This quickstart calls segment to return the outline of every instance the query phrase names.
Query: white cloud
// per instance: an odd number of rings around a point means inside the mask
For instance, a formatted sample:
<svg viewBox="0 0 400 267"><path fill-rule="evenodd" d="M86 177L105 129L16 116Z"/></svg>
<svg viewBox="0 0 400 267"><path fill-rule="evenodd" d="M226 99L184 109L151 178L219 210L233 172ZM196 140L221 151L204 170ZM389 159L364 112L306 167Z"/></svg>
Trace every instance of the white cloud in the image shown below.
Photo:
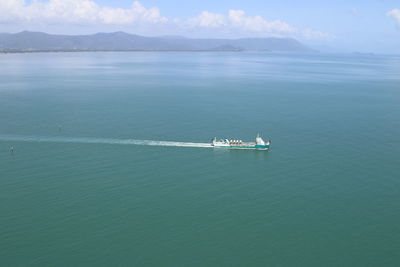
<svg viewBox="0 0 400 267"><path fill-rule="evenodd" d="M97 5L94 1L88 0L51 0L47 2L39 2L35 1L27 5L24 0L0 0L0 22L28 22L33 23L37 22L58 23L89 23L112 24L129 24L137 22L156 23L167 21L167 19L161 16L158 8L151 8L147 9L138 2L134 2L131 8L126 9L105 7Z"/></svg>
<svg viewBox="0 0 400 267"><path fill-rule="evenodd" d="M187 22L190 26L209 27L213 28L220 27L226 25L226 20L224 16L220 14L211 13L207 11L203 11L199 16L192 18L188 19Z"/></svg>
<svg viewBox="0 0 400 267"><path fill-rule="evenodd" d="M192 27L207 28L220 28L225 30L223 31L239 31L244 33L248 33L279 34L286 34L295 32L295 28L285 23L278 20L269 22L264 19L260 16L248 17L250 16L245 16L245 12L242 10L229 10L227 15L212 13L205 11L201 13L196 17L188 19L186 22L182 22Z"/></svg>
<svg viewBox="0 0 400 267"><path fill-rule="evenodd" d="M29 30L36 25L46 27L57 25L69 26L78 25L97 27L97 32L100 27L114 27L118 26L129 31L134 27L136 32L149 35L156 35L160 33L177 34L185 35L188 31L194 36L205 33L215 37L223 35L241 37L245 36L264 37L269 36L292 37L303 39L332 39L332 35L309 29L299 29L279 20L269 21L260 16L247 16L243 10L229 10L227 14L220 14L203 11L198 16L186 19L168 18L161 16L158 8L147 8L137 1L133 2L131 8L115 8L98 5L94 0L49 0L44 2L35 0L27 3L23 0L0 0L0 25L14 25L29 26Z"/></svg>
<svg viewBox="0 0 400 267"><path fill-rule="evenodd" d="M255 32L274 33L291 33L295 31L293 27L283 22L278 20L269 22L260 16L248 17L250 16L245 16L245 12L242 10L229 10L228 18L232 26L245 31Z"/></svg>
<svg viewBox="0 0 400 267"><path fill-rule="evenodd" d="M400 9L394 9L390 10L387 14L387 15L392 17L397 20L398 23L400 23Z"/></svg>
<svg viewBox="0 0 400 267"><path fill-rule="evenodd" d="M268 21L260 16L247 16L243 10L229 10L227 15L217 14L206 11L202 12L199 16L189 19L185 22L191 27L196 27L204 29L218 29L222 32L236 34L252 36L269 36L290 37L294 37L306 39L322 38L323 39L334 39L333 35L309 29L298 29L280 20Z"/></svg>

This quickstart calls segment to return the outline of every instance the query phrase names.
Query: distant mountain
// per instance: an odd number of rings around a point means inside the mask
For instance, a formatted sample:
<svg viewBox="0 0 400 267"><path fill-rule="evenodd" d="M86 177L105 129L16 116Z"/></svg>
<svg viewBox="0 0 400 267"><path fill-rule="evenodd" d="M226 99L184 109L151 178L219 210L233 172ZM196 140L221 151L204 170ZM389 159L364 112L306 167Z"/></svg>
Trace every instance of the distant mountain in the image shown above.
<svg viewBox="0 0 400 267"><path fill-rule="evenodd" d="M31 32L26 31L13 34L6 33L0 34L0 51L5 52L23 52L46 51L231 51L252 50L275 51L309 52L314 51L296 40L291 38L253 38L231 39L192 39L179 36L147 37L122 32L104 33L99 33L91 35L55 35L39 32Z"/></svg>

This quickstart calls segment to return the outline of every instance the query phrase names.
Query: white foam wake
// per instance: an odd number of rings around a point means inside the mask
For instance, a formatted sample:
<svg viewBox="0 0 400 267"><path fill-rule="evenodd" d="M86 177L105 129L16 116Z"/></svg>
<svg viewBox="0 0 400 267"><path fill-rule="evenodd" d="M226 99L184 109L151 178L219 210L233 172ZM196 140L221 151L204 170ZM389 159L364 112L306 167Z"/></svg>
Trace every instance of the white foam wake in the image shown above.
<svg viewBox="0 0 400 267"><path fill-rule="evenodd" d="M61 137L39 136L31 136L9 135L0 135L0 141L8 141L31 142L44 142L67 143L74 143L97 144L104 144L127 145L133 145L156 146L183 147L193 147L204 148L213 147L208 143L181 142L169 141L143 140L129 139L122 139L100 138L78 137Z"/></svg>

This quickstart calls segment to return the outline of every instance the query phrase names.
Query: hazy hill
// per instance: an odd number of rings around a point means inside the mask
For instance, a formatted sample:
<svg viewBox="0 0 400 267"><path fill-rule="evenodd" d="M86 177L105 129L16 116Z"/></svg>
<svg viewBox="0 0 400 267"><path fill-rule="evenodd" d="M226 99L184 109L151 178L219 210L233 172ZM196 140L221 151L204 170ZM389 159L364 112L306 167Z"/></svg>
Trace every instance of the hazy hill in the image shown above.
<svg viewBox="0 0 400 267"><path fill-rule="evenodd" d="M137 50L152 51L229 51L252 50L283 51L304 52L312 50L293 38L253 38L231 39L193 39L176 36L148 37L125 33L126 32L103 33L99 33L91 35L55 35L38 32L31 32L25 31L20 33L12 34L4 33L0 35L0 51L100 51L133 51Z"/></svg>

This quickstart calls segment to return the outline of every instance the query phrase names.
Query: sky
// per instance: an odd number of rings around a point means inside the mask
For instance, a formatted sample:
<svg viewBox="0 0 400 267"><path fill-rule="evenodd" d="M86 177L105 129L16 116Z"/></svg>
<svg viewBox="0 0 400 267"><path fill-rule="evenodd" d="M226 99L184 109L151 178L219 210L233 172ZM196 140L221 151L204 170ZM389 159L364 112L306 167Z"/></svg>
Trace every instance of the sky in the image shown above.
<svg viewBox="0 0 400 267"><path fill-rule="evenodd" d="M39 31L56 34L91 34L99 32L121 31L148 36L176 35L195 38L231 38L254 37L285 37L294 38L305 44L322 51L331 52L364 52L400 54L400 0L335 0L327 1L307 0L303 1L287 0L241 0L203 0L199 1L181 0L142 0L138 1L124 0L0 0L0 32Z"/></svg>

